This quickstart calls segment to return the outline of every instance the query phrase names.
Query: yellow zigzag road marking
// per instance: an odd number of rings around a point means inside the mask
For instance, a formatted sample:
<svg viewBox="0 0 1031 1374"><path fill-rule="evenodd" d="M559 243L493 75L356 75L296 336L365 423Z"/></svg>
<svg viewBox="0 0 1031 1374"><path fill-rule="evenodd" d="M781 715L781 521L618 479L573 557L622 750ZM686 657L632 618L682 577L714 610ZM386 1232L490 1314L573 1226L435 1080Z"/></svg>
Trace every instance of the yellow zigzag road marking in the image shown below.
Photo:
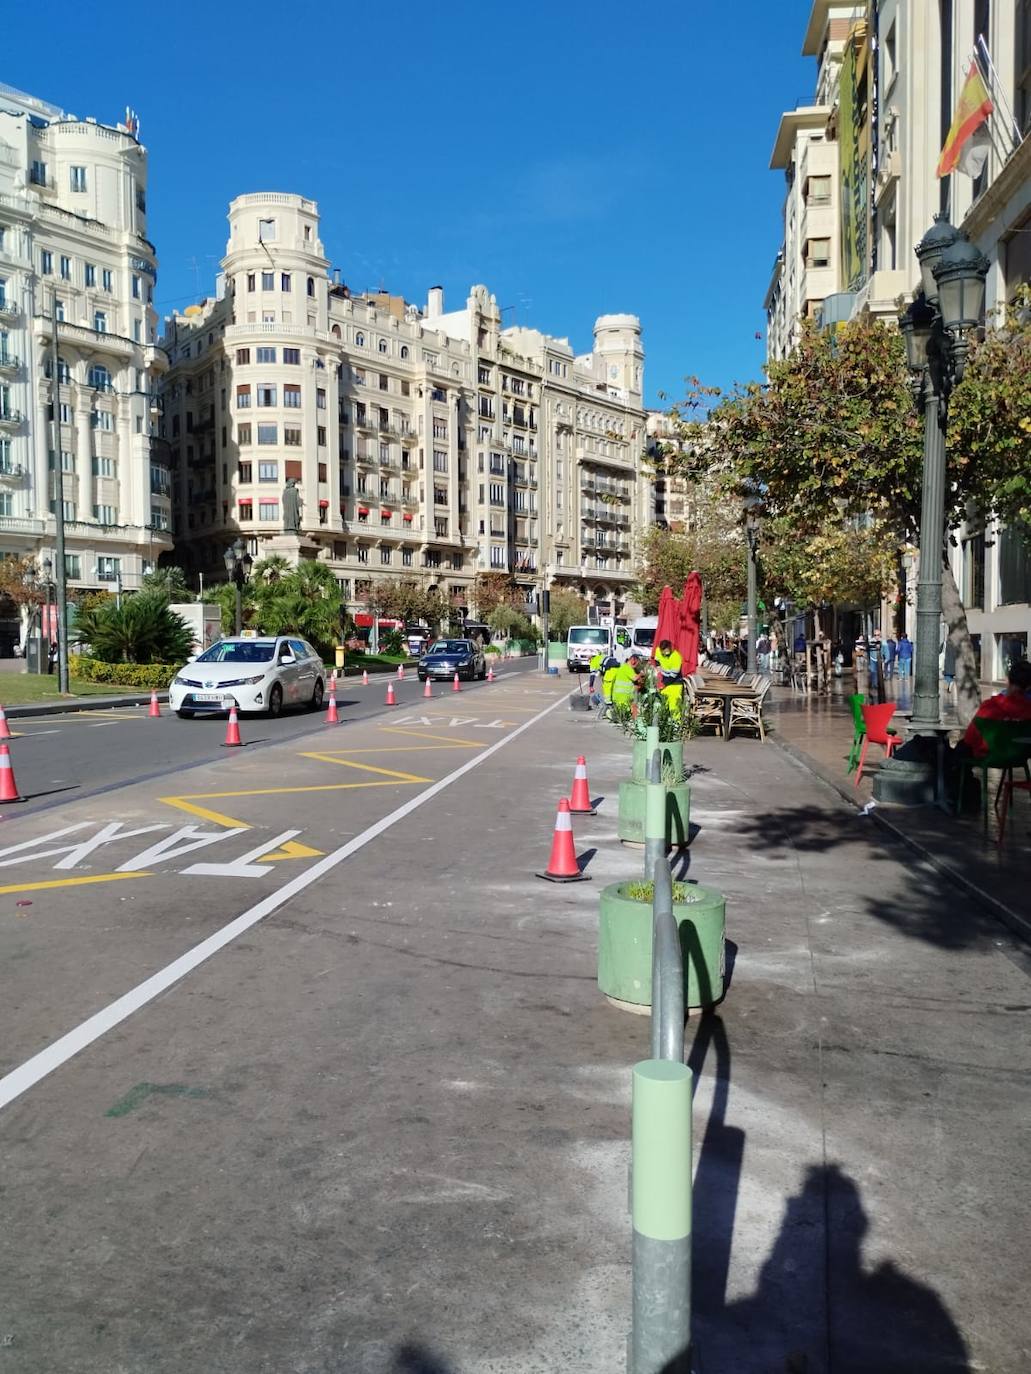
<svg viewBox="0 0 1031 1374"><path fill-rule="evenodd" d="M118 872L53 880L38 881L31 883L0 886L0 894L7 894L78 886L154 876L150 871Z"/></svg>
<svg viewBox="0 0 1031 1374"><path fill-rule="evenodd" d="M351 761L325 753L317 752L305 752L300 756L369 772L407 783L425 783L433 781L433 779L405 772L376 767L371 765ZM357 783L349 786L374 785ZM315 789L295 789L299 790L317 790Z"/></svg>

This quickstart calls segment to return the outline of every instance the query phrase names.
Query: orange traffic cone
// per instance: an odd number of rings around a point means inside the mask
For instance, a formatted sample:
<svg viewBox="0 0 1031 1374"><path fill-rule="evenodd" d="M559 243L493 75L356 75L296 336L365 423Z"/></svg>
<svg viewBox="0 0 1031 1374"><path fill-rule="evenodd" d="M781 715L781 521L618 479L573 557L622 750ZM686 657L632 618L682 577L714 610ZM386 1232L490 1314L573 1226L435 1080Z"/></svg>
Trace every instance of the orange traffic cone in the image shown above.
<svg viewBox="0 0 1031 1374"><path fill-rule="evenodd" d="M582 814L593 815L597 814L592 804L588 783L586 764L584 756L579 756L575 767L574 778L570 800L570 811L575 814Z"/></svg>
<svg viewBox="0 0 1031 1374"><path fill-rule="evenodd" d="M332 685L330 693L326 721L326 725L334 725L339 723L337 704L335 693L335 685Z"/></svg>
<svg viewBox="0 0 1031 1374"><path fill-rule="evenodd" d="M403 664L399 664L397 671L397 677L398 681L404 681L404 669Z"/></svg>
<svg viewBox="0 0 1031 1374"><path fill-rule="evenodd" d="M493 667L491 664L488 668L487 679L486 677L487 682L492 683L495 679L493 671Z"/></svg>
<svg viewBox="0 0 1031 1374"><path fill-rule="evenodd" d="M570 813L569 802L564 798L559 801L552 847L547 870L535 875L551 882L571 882L589 880L588 876L581 872L576 858Z"/></svg>
<svg viewBox="0 0 1031 1374"><path fill-rule="evenodd" d="M8 739L14 737L8 723L2 705L0 705L0 739Z"/></svg>
<svg viewBox="0 0 1031 1374"><path fill-rule="evenodd" d="M337 671L335 667L331 672L330 685L330 696L335 695L337 684Z"/></svg>
<svg viewBox="0 0 1031 1374"><path fill-rule="evenodd" d="M0 803L12 803L27 800L19 795L11 761L9 748L5 741L0 746Z"/></svg>
<svg viewBox="0 0 1031 1374"><path fill-rule="evenodd" d="M239 729L237 711L235 703L230 708L226 736L225 740L222 747L238 747L242 746L242 742Z"/></svg>
<svg viewBox="0 0 1031 1374"><path fill-rule="evenodd" d="M389 680L387 684L386 698L385 703L386 706L394 706L397 704L394 690L393 680Z"/></svg>
<svg viewBox="0 0 1031 1374"><path fill-rule="evenodd" d="M459 676L456 670L453 681L453 686L452 688L453 692L461 692L461 688Z"/></svg>
<svg viewBox="0 0 1031 1374"><path fill-rule="evenodd" d="M161 714L156 689L154 689L151 696L148 714L148 718L159 718Z"/></svg>
<svg viewBox="0 0 1031 1374"><path fill-rule="evenodd" d="M367 670L363 670L362 683L363 686L369 686L369 676Z"/></svg>
<svg viewBox="0 0 1031 1374"><path fill-rule="evenodd" d="M433 694L432 693L431 682L428 676L426 677L423 695L424 698L432 698Z"/></svg>

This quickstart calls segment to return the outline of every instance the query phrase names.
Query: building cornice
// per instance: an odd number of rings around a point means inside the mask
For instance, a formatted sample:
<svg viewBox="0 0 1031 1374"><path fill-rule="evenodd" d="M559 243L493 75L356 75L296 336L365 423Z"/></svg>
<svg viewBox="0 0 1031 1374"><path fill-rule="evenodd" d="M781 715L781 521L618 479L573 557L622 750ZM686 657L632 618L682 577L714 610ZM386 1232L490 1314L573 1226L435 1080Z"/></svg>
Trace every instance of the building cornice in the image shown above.
<svg viewBox="0 0 1031 1374"><path fill-rule="evenodd" d="M1031 177L1031 136L1026 136L981 196L974 202L963 221L962 227L971 239L979 239L992 225L1009 200ZM1002 225L1000 229L1005 230L1008 226Z"/></svg>
<svg viewBox="0 0 1031 1374"><path fill-rule="evenodd" d="M799 132L806 129L824 129L832 112L828 105L800 107L782 114L769 164L771 169L783 169L790 165L793 154L796 137Z"/></svg>

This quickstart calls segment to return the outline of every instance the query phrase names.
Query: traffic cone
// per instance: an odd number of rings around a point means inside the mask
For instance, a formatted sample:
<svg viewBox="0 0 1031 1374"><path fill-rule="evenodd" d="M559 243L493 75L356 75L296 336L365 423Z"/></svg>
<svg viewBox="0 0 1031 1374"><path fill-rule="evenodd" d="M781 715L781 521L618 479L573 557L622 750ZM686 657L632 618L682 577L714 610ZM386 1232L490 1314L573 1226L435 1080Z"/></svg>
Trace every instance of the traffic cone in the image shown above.
<svg viewBox="0 0 1031 1374"><path fill-rule="evenodd" d="M394 706L397 704L392 680L388 680L387 687L385 705L388 706Z"/></svg>
<svg viewBox="0 0 1031 1374"><path fill-rule="evenodd" d="M397 671L397 681L404 681L404 669L403 664L399 664Z"/></svg>
<svg viewBox="0 0 1031 1374"><path fill-rule="evenodd" d="M154 689L151 696L148 714L148 718L159 718L161 715L156 689Z"/></svg>
<svg viewBox="0 0 1031 1374"><path fill-rule="evenodd" d="M339 723L337 704L335 693L335 685L332 685L330 693L326 721L326 725L334 725Z"/></svg>
<svg viewBox="0 0 1031 1374"><path fill-rule="evenodd" d="M454 676L452 689L455 693L462 691L458 673L456 672Z"/></svg>
<svg viewBox="0 0 1031 1374"><path fill-rule="evenodd" d="M8 724L2 705L0 705L0 739L8 739L14 736Z"/></svg>
<svg viewBox="0 0 1031 1374"><path fill-rule="evenodd" d="M579 756L576 763L572 790L569 804L571 813L577 814L596 815L596 811L593 807L588 784L586 764L584 756Z"/></svg>
<svg viewBox="0 0 1031 1374"><path fill-rule="evenodd" d="M487 679L486 679L488 683L492 683L495 679L493 671L493 667L491 664L488 668Z"/></svg>
<svg viewBox="0 0 1031 1374"><path fill-rule="evenodd" d="M431 682L428 676L426 677L423 695L424 698L432 698Z"/></svg>
<svg viewBox="0 0 1031 1374"><path fill-rule="evenodd" d="M9 748L5 741L0 746L0 804L19 802L27 800L19 795L11 761Z"/></svg>
<svg viewBox="0 0 1031 1374"><path fill-rule="evenodd" d="M564 798L559 801L551 852L546 872L535 874L540 878L554 882L572 882L589 880L589 877L580 871L575 851L569 802Z"/></svg>
<svg viewBox="0 0 1031 1374"><path fill-rule="evenodd" d="M240 735L236 705L234 703L230 708L226 737L222 747L238 747L242 746L242 741Z"/></svg>
<svg viewBox="0 0 1031 1374"><path fill-rule="evenodd" d="M335 695L337 684L337 671L335 667L331 672L330 685L330 696Z"/></svg>
<svg viewBox="0 0 1031 1374"><path fill-rule="evenodd" d="M363 686L369 686L369 677L367 669L363 670L362 683Z"/></svg>

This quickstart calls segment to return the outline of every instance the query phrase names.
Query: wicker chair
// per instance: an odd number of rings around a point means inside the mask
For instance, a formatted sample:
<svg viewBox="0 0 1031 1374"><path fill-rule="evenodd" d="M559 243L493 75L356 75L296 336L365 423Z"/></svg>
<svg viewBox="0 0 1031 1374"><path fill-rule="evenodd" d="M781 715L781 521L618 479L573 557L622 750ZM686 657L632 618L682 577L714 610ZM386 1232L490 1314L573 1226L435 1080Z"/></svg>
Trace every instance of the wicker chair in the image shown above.
<svg viewBox="0 0 1031 1374"><path fill-rule="evenodd" d="M735 727L756 730L761 740L766 741L762 713L763 704L771 683L765 679L754 697L736 697L731 699L728 739Z"/></svg>

